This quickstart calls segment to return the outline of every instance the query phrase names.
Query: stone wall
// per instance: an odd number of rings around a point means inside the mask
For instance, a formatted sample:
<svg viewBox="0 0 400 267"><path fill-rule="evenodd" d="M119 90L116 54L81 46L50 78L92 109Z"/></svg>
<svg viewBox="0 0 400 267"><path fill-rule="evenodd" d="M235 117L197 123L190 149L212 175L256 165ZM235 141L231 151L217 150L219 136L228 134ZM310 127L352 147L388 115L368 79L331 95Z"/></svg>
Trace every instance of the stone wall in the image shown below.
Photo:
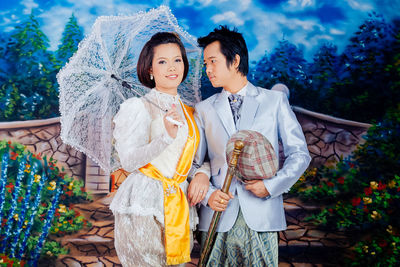
<svg viewBox="0 0 400 267"><path fill-rule="evenodd" d="M60 137L60 125L59 118L53 118L51 119L16 122L0 122L0 139L4 139L21 143L27 147L32 152L36 154L39 153L43 156L52 157L58 161L57 166L60 167L64 167L67 173L79 179L83 179L85 170L85 155L78 151L63 143Z"/></svg>
<svg viewBox="0 0 400 267"><path fill-rule="evenodd" d="M323 165L335 161L339 161L340 157L346 157L351 154L351 152L355 150L356 146L364 141L363 137L371 125L369 124L346 120L311 111L298 107L293 106L293 109L301 125L307 141L309 151L312 158L310 166L315 167Z"/></svg>
<svg viewBox="0 0 400 267"><path fill-rule="evenodd" d="M18 142L26 145L28 149L34 153L39 153L58 159L58 167L64 167L67 173L79 179L84 179L86 189L93 193L108 193L110 186L110 179L96 164L82 153L63 143L60 137L60 123L59 118L54 118L50 119L26 121L20 122L0 122L0 139L4 139ZM337 160L341 157L347 157L363 139L362 137L371 125L337 118L310 111L294 106L293 109L304 131L312 160L311 166L319 166L331 160ZM113 177L113 188L118 188L119 184L124 180L126 173L122 172L117 172Z"/></svg>

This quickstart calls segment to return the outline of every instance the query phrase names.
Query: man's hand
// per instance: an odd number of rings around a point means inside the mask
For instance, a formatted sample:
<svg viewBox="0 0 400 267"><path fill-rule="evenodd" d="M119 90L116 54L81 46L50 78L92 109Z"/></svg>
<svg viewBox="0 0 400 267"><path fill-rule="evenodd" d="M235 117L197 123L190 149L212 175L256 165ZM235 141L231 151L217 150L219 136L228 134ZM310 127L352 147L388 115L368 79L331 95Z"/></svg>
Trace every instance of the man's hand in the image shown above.
<svg viewBox="0 0 400 267"><path fill-rule="evenodd" d="M188 190L188 197L190 206L193 206L202 201L206 195L208 191L209 187L209 177L205 174L202 172L198 172L192 180L189 185Z"/></svg>
<svg viewBox="0 0 400 267"><path fill-rule="evenodd" d="M251 192L256 196L260 198L263 198L268 196L269 195L270 195L264 184L262 180L248 180L245 185L245 189Z"/></svg>
<svg viewBox="0 0 400 267"><path fill-rule="evenodd" d="M219 190L214 191L211 195L208 201L208 205L211 206L209 207L215 211L224 211L227 207L229 200L234 198L230 191L228 194L224 193L219 189Z"/></svg>

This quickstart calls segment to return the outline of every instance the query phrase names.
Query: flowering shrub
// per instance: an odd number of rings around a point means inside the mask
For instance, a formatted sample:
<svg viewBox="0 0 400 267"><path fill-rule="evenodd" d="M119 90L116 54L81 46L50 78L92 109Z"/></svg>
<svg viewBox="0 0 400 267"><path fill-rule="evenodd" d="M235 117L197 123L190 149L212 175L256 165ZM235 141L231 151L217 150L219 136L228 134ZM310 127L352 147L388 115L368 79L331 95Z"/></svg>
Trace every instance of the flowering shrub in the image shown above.
<svg viewBox="0 0 400 267"><path fill-rule="evenodd" d="M21 267L25 266L26 262L22 260L19 260L15 258L10 258L6 255L4 254L0 254L0 266L9 267Z"/></svg>
<svg viewBox="0 0 400 267"><path fill-rule="evenodd" d="M73 210L73 204L89 198L83 187L83 182L75 180L61 172L54 159L43 157L28 152L22 144L0 141L0 156L1 164L0 187L0 220L1 224L0 233L0 253L14 262L24 260L30 265L35 263L41 257L50 257L54 258L60 254L66 254L68 251L55 241L49 233L59 236L75 232L88 224L87 220L77 212Z"/></svg>
<svg viewBox="0 0 400 267"><path fill-rule="evenodd" d="M400 107L389 112L382 122L372 126L365 137L366 142L358 147L351 157L340 161L334 168L324 167L307 171L293 188L291 192L295 192L304 200L317 201L324 206L319 213L312 215L308 219L319 225L339 230L351 231L352 236L356 242L349 265L354 266L396 266L395 262L400 258L399 246L400 245L400 132Z"/></svg>

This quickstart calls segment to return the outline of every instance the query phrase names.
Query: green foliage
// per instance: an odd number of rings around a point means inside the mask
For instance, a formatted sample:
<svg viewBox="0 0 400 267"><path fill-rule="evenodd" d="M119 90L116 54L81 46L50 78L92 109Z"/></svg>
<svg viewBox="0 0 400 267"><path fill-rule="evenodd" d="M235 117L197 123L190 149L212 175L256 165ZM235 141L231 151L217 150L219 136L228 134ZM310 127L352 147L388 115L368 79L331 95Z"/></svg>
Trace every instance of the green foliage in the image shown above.
<svg viewBox="0 0 400 267"><path fill-rule="evenodd" d="M56 64L54 56L49 52L47 52L48 44L48 39L40 29L38 20L31 14L28 19L16 27L11 35L6 48L5 57L7 67L0 68L0 79L0 109L0 120L6 121L44 118L53 117L58 115L58 89L55 76L59 68Z"/></svg>
<svg viewBox="0 0 400 267"><path fill-rule="evenodd" d="M0 121L6 121L40 119L59 116L58 99L58 84L56 80L56 75L59 70L72 55L76 51L79 41L83 38L82 29L78 25L75 16L72 15L64 30L60 45L55 58L54 53L47 51L49 46L48 39L41 30L38 21L32 13L25 21L15 27L14 31L9 36L1 35L0 39L5 42L0 47Z"/></svg>
<svg viewBox="0 0 400 267"><path fill-rule="evenodd" d="M44 260L48 262L48 260L52 260L56 259L58 255L63 255L68 254L68 250L62 247L60 243L56 242L57 241L46 240L46 241L43 247L42 260L41 258L42 263Z"/></svg>
<svg viewBox="0 0 400 267"><path fill-rule="evenodd" d="M356 253L355 258L348 262L348 266L359 266L362 264L365 266L397 266L400 255L400 239L398 236L394 236L391 228L388 227L385 233L379 236L373 238L369 238L369 240L360 242L356 245L354 249Z"/></svg>
<svg viewBox="0 0 400 267"><path fill-rule="evenodd" d="M353 258L348 265L355 266L394 266L393 262L398 258L399 253L398 249L400 234L400 105L394 109L390 109L382 121L372 126L365 137L366 142L359 147L350 158L341 161L334 167L324 167L307 171L297 184L293 187L292 192L297 194L306 201L315 201L323 205L323 209L318 213L311 216L307 219L318 225L338 230L338 229L347 231L356 237L357 243L353 250Z"/></svg>
<svg viewBox="0 0 400 267"><path fill-rule="evenodd" d="M277 83L283 83L287 85L290 90L290 95L291 103L307 107L309 106L308 102L313 102L314 100L312 93L308 88L307 65L302 52L293 44L286 40L281 40L270 56L266 55L257 63L254 71L252 71L251 75L256 84L265 88L270 88Z"/></svg>
<svg viewBox="0 0 400 267"><path fill-rule="evenodd" d="M8 236L8 242L6 245L6 253L10 252L14 243L17 250L14 252L19 252L18 248L24 247L23 242L26 236L26 248L22 256L26 259L30 259L39 246L39 237L43 232L46 224L50 223L50 233L45 240L43 247L40 252L43 257L51 257L54 259L61 253L65 255L68 251L53 239L62 236L76 232L86 226L90 226L86 219L73 209L73 205L91 199L84 190L82 181L76 180L62 172L56 165L56 161L52 158L48 159L31 153L21 144L8 142L4 140L0 142L0 158L6 153L10 154L6 178L2 175L1 179L5 179L5 187L4 196L0 204L4 206L0 213L3 214L2 227L0 230L0 241ZM22 182L19 186L17 183L18 171L24 159L27 160L24 168ZM57 188L61 188L62 192L58 201L54 202ZM19 192L13 209L14 191L15 193L18 187ZM49 213L51 209L55 209L53 216L48 222ZM5 229L7 224L13 224L8 233ZM7 219L7 214L13 214L9 222ZM39 199L38 206L33 206ZM24 204L29 203L29 209ZM33 222L29 219L33 216ZM57 202L56 206L52 205ZM2 165L6 164L2 161ZM39 186L42 182L43 186ZM22 220L23 224L19 224ZM30 189L31 194L28 193Z"/></svg>
<svg viewBox="0 0 400 267"><path fill-rule="evenodd" d="M367 122L380 121L388 108L395 108L400 101L400 24L393 23L389 24L379 14L371 13L354 34L345 50L337 56L337 47L331 44L323 44L314 56L312 63L306 62L301 51L294 45L285 40L280 41L271 54L267 54L259 60L251 71L250 79L256 84L265 88L270 88L277 83L284 83L289 87L291 96L290 100L291 104L297 105L308 109L348 119Z"/></svg>
<svg viewBox="0 0 400 267"><path fill-rule="evenodd" d="M81 27L78 25L75 15L73 13L69 19L69 20L64 29L61 40L61 43L56 53L57 60L60 61L61 65L64 65L67 61L74 53L77 50L79 42L83 39L83 31Z"/></svg>
<svg viewBox="0 0 400 267"><path fill-rule="evenodd" d="M400 47L395 37L396 31L393 26L385 21L382 16L372 13L359 28L359 29L353 36L350 43L340 57L340 64L338 69L338 73L340 80L335 87L335 91L330 96L332 99L332 108L336 109L335 116L339 112L345 114L351 114L351 118L355 120L368 122L373 119L380 120L386 112L387 108L391 107L395 107L400 100L391 89L392 84L398 77L391 76L387 70L387 65L393 64L393 54L400 53ZM397 101L393 106L393 101ZM382 105L382 103L387 103L387 105Z"/></svg>

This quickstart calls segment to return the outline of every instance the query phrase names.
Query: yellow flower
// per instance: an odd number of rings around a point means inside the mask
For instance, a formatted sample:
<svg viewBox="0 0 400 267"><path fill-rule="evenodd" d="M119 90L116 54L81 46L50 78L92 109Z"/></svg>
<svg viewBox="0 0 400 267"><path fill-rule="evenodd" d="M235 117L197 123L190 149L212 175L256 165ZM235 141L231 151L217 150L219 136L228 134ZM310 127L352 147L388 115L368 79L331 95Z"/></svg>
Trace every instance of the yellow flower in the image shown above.
<svg viewBox="0 0 400 267"><path fill-rule="evenodd" d="M370 183L370 187L375 190L376 189L378 188L378 183L374 181L371 181Z"/></svg>
<svg viewBox="0 0 400 267"><path fill-rule="evenodd" d="M393 234L393 227L390 225L389 224L386 230L389 234Z"/></svg>
<svg viewBox="0 0 400 267"><path fill-rule="evenodd" d="M373 251L372 250L371 255L375 255L375 252Z"/></svg>
<svg viewBox="0 0 400 267"><path fill-rule="evenodd" d="M63 224L67 224L68 222L67 221L63 221Z"/></svg>
<svg viewBox="0 0 400 267"><path fill-rule="evenodd" d="M54 231L56 234L59 230L59 228L55 228Z"/></svg>
<svg viewBox="0 0 400 267"><path fill-rule="evenodd" d="M64 213L68 210L66 210L66 206L62 204L59 204L59 211L60 213Z"/></svg>
<svg viewBox="0 0 400 267"><path fill-rule="evenodd" d="M47 251L46 254L50 256L53 256L53 253L51 251Z"/></svg>
<svg viewBox="0 0 400 267"><path fill-rule="evenodd" d="M34 177L34 182L38 183L39 181L40 183L41 176L37 174L35 174Z"/></svg>
<svg viewBox="0 0 400 267"><path fill-rule="evenodd" d="M368 246L366 245L363 246L363 251L367 253L368 251Z"/></svg>
<svg viewBox="0 0 400 267"><path fill-rule="evenodd" d="M73 188L74 183L72 182L70 182L68 188L70 190L74 189Z"/></svg>
<svg viewBox="0 0 400 267"><path fill-rule="evenodd" d="M396 181L395 180L391 180L388 184L389 189L390 188L394 188L396 185Z"/></svg>
<svg viewBox="0 0 400 267"><path fill-rule="evenodd" d="M363 200L365 204L371 204L372 203L372 199L369 197L363 197Z"/></svg>
<svg viewBox="0 0 400 267"><path fill-rule="evenodd" d="M0 263L3 263L3 259L0 259Z"/></svg>
<svg viewBox="0 0 400 267"><path fill-rule="evenodd" d="M373 211L371 215L370 215L372 219L377 220L378 220L382 217L381 216L377 211Z"/></svg>
<svg viewBox="0 0 400 267"><path fill-rule="evenodd" d="M30 173L30 167L32 167L28 164L24 165L26 166L26 170L25 168L24 172Z"/></svg>
<svg viewBox="0 0 400 267"><path fill-rule="evenodd" d="M55 181L51 181L49 184L51 185L47 187L47 189L52 191L56 189L56 182Z"/></svg>
<svg viewBox="0 0 400 267"><path fill-rule="evenodd" d="M24 225L27 225L28 224L28 220L25 220L24 223Z"/></svg>
<svg viewBox="0 0 400 267"><path fill-rule="evenodd" d="M17 221L18 221L19 217L19 216L20 215L16 214L12 217Z"/></svg>
<svg viewBox="0 0 400 267"><path fill-rule="evenodd" d="M310 172L311 175L315 176L317 173L317 168L313 168Z"/></svg>

